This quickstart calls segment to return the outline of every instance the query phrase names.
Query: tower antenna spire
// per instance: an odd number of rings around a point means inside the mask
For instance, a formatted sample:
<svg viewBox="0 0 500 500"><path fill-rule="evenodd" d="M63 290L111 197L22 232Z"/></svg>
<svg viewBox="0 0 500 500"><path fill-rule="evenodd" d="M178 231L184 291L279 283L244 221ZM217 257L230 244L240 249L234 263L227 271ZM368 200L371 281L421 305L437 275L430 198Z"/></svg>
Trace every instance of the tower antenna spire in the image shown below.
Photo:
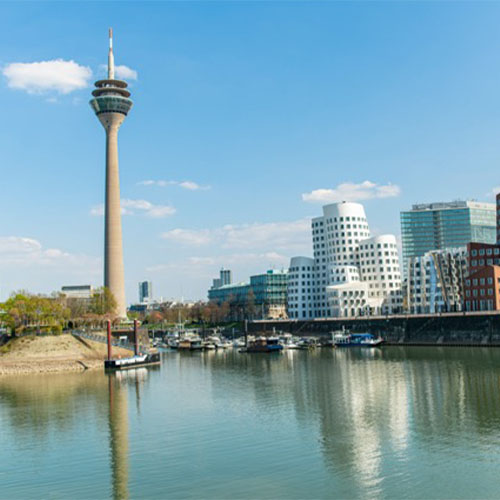
<svg viewBox="0 0 500 500"><path fill-rule="evenodd" d="M114 80L115 76L114 65L113 44L113 32L112 28L109 28L109 43L108 64L108 79L110 80Z"/></svg>

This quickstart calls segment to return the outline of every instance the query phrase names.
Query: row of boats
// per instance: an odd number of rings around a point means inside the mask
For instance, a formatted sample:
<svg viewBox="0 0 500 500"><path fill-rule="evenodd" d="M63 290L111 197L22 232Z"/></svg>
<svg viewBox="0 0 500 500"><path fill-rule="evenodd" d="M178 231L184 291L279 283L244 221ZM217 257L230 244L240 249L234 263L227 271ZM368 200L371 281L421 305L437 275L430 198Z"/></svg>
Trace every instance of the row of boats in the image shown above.
<svg viewBox="0 0 500 500"><path fill-rule="evenodd" d="M157 343L158 347L174 349L181 351L198 351L221 350L235 348L241 352L254 353L265 352L270 353L285 350L307 350L319 347L334 347L338 348L351 347L379 347L384 340L369 333L354 334L343 332L333 332L331 338L321 344L317 338L311 337L298 338L290 334L268 337L247 337L247 341L242 337L231 341L215 336L211 336L204 339L196 335L188 334L167 337L163 342Z"/></svg>

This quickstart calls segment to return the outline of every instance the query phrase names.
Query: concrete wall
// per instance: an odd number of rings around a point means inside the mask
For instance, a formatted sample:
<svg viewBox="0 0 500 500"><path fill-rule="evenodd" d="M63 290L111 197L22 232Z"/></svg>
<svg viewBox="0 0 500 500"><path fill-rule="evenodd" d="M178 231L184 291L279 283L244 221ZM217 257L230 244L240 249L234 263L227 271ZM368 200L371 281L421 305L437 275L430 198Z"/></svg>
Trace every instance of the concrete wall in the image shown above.
<svg viewBox="0 0 500 500"><path fill-rule="evenodd" d="M330 336L332 331L337 331L343 328L353 333L371 333L383 337L388 344L419 345L459 345L500 346L500 314L496 312L480 314L449 313L440 315L426 315L321 320L301 321L256 321L249 324L250 333L261 333L267 335L271 334L273 330L287 332L300 336L314 335L319 336Z"/></svg>

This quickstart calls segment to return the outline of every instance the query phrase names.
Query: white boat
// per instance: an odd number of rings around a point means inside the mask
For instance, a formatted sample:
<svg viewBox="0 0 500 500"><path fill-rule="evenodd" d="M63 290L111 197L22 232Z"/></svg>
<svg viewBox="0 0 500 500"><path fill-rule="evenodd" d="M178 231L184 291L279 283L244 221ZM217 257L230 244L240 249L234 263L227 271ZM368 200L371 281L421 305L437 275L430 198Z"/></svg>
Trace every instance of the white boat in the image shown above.
<svg viewBox="0 0 500 500"><path fill-rule="evenodd" d="M234 348L240 348L245 347L245 342L244 338L241 338L234 340L232 344Z"/></svg>
<svg viewBox="0 0 500 500"><path fill-rule="evenodd" d="M371 334L367 333L352 334L340 333L334 336L334 343L335 347L376 347L381 345L385 341L380 337L375 337Z"/></svg>

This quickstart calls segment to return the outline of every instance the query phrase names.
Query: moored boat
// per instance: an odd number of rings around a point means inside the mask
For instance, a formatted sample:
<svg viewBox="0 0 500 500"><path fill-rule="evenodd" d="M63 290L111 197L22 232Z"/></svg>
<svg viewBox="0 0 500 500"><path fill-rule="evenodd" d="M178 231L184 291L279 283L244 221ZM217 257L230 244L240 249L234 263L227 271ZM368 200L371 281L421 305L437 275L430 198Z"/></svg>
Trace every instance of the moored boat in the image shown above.
<svg viewBox="0 0 500 500"><path fill-rule="evenodd" d="M197 338L184 338L179 341L178 346L178 350L190 351L194 351L203 350L204 348L203 344L201 339Z"/></svg>
<svg viewBox="0 0 500 500"><path fill-rule="evenodd" d="M127 369L131 369L151 365L160 364L161 360L159 352L153 352L146 354L140 354L132 356L127 358L123 358L111 359L105 360L104 365L106 371L122 370Z"/></svg>
<svg viewBox="0 0 500 500"><path fill-rule="evenodd" d="M336 348L341 347L376 347L381 345L385 341L380 337L375 337L374 335L367 333L351 334L341 333L334 336L334 344Z"/></svg>
<svg viewBox="0 0 500 500"><path fill-rule="evenodd" d="M251 341L245 349L240 350L240 352L255 353L264 353L281 352L284 346L279 343L279 339L271 337L269 338L263 337L259 337L252 341Z"/></svg>

